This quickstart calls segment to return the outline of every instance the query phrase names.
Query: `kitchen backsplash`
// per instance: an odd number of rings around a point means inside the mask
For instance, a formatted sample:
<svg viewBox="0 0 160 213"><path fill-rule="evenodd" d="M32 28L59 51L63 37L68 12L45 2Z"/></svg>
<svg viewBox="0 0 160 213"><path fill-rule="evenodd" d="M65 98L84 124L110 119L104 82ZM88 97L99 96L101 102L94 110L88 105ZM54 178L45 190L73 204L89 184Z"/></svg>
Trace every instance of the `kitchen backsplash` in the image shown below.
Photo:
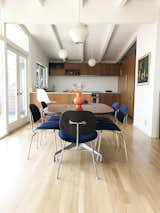
<svg viewBox="0 0 160 213"><path fill-rule="evenodd" d="M118 77L116 76L103 76L105 77L99 76L77 76L79 77L71 76L50 76L49 79L48 85L50 90L57 91L72 90L73 85L74 83L78 83L80 82L85 85L84 91L100 91L111 90L114 92L118 92Z"/></svg>

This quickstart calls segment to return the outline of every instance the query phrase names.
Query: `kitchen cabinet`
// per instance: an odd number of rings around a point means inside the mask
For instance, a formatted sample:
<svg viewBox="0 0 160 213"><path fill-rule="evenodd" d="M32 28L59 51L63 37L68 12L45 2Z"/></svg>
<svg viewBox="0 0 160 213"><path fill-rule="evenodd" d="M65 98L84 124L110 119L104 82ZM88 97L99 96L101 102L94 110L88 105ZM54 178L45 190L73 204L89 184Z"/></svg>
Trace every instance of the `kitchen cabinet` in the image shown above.
<svg viewBox="0 0 160 213"><path fill-rule="evenodd" d="M65 70L78 70L80 71L80 75L97 76L119 76L120 74L120 65L118 64L99 63L97 63L94 67L90 67L87 63L66 63L64 64L64 68L55 68L52 62L51 64L50 62L49 67L49 73L50 75L61 76L65 75Z"/></svg>
<svg viewBox="0 0 160 213"><path fill-rule="evenodd" d="M75 97L75 93L73 92L74 93L62 92L47 92L48 96L51 101L56 101L57 104L73 104L73 100ZM40 110L41 108L41 104L38 102L37 97L37 92L33 92L31 93L30 94L30 103L36 104L39 108ZM83 93L83 98L89 102L87 103L92 103L92 94L90 93Z"/></svg>
<svg viewBox="0 0 160 213"><path fill-rule="evenodd" d="M110 106L111 106L113 102L119 102L120 100L120 94L118 93L100 93L99 96L99 102L102 103L106 104Z"/></svg>
<svg viewBox="0 0 160 213"><path fill-rule="evenodd" d="M62 63L49 63L49 75L52 76L64 76L65 74L64 64Z"/></svg>
<svg viewBox="0 0 160 213"><path fill-rule="evenodd" d="M137 53L133 52L132 53L125 57L121 66L121 75L119 79L119 92L121 93L120 104L123 105L125 105L124 104L128 106L128 113L130 117L133 117L134 111L134 99L135 75L135 70L136 58L136 54Z"/></svg>

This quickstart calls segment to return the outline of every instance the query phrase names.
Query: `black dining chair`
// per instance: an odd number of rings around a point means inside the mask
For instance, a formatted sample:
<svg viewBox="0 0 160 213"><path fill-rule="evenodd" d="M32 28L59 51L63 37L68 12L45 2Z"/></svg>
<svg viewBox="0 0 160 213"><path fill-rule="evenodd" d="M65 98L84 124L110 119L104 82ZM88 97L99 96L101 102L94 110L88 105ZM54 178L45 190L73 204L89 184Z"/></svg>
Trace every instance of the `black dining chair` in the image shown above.
<svg viewBox="0 0 160 213"><path fill-rule="evenodd" d="M98 178L94 149L95 151L95 144L97 139L96 124L96 120L94 114L88 111L65 111L61 117L60 122L60 127L59 136L62 141L62 147L60 155L59 166L58 164L57 178L59 178L60 173L60 169L62 162L64 150L65 151L68 149L64 146L64 142L68 142L72 144L71 148L81 151L86 150L84 151L89 151L92 155L92 161L96 176ZM84 145L89 142L90 142L90 147Z"/></svg>
<svg viewBox="0 0 160 213"><path fill-rule="evenodd" d="M30 123L33 135L32 136L31 141L29 147L28 155L28 159L30 159L30 153L33 140L34 136L38 134L40 131L38 130L53 130L55 136L54 141L55 141L56 151L57 149L57 144L56 139L55 130L59 130L59 121L47 122L41 122L43 121L41 115L40 111L36 105L35 104L31 104L29 105L30 113Z"/></svg>
<svg viewBox="0 0 160 213"><path fill-rule="evenodd" d="M51 113L50 114L52 114L52 116L50 115L49 114L50 113L44 112L46 111L45 110L48 106L48 104L46 102L42 101L41 103L42 109L41 110L43 118L45 118L46 121L59 121L60 120L60 116L55 115L53 116L53 113Z"/></svg>

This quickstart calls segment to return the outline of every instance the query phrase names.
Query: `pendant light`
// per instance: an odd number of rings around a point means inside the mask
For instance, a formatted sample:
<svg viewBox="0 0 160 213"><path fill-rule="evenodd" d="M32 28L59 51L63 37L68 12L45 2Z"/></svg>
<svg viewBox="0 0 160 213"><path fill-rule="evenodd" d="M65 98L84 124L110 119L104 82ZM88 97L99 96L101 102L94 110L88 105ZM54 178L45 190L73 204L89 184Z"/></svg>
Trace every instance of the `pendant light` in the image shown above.
<svg viewBox="0 0 160 213"><path fill-rule="evenodd" d="M80 22L80 0L79 0L78 15L78 22L75 27L74 27L69 31L69 35L70 35L72 41L76 44L83 44L85 41L87 37L88 33L88 28L86 24Z"/></svg>
<svg viewBox="0 0 160 213"><path fill-rule="evenodd" d="M90 58L88 61L88 65L91 67L94 67L96 64L96 60L94 58Z"/></svg>
<svg viewBox="0 0 160 213"><path fill-rule="evenodd" d="M68 55L67 50L63 49L60 49L58 54L60 58L61 59L65 61Z"/></svg>

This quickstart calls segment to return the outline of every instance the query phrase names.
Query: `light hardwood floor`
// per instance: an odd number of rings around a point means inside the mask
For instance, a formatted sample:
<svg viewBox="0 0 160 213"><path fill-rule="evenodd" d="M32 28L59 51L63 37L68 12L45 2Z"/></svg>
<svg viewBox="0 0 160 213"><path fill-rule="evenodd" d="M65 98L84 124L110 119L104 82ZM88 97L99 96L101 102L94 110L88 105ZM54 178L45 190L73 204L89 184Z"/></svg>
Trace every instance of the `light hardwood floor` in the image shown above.
<svg viewBox="0 0 160 213"><path fill-rule="evenodd" d="M130 124L127 126L127 130L125 135L129 154L129 161L125 162L125 157L123 151L119 152L115 150L114 144L112 144L112 135L106 132L103 135L102 149L104 158L103 163L98 163L98 170L101 180L96 180L93 168L91 162L91 156L87 153L77 153L69 152L64 154L64 159L61 174L61 180L56 180L57 165L51 158L51 154L54 150L53 137L51 132L43 134L41 147L37 150L35 142L31 154L31 159L27 161L27 153L31 134L29 126L23 128L0 141L0 212L3 213L107 213L154 213L160 213L160 207L160 140L154 140L149 138Z"/></svg>

